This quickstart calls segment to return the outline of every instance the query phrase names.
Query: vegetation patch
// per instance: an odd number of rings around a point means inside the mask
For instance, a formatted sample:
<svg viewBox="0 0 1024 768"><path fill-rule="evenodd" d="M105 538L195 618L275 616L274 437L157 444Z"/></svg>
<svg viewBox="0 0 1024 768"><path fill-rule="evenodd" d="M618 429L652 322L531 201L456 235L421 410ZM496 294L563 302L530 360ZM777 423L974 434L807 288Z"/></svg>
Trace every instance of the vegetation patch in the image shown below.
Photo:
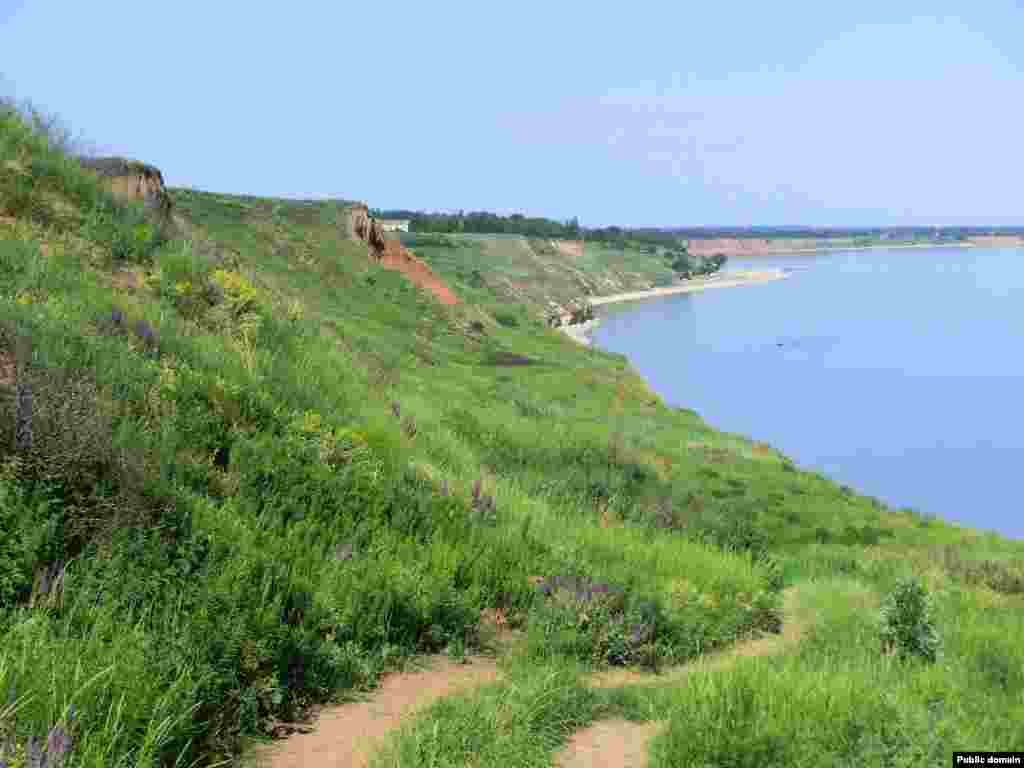
<svg viewBox="0 0 1024 768"><path fill-rule="evenodd" d="M611 711L672 720L657 759L667 764L709 763L721 754L746 754L767 764L798 754L828 764L877 764L904 754L923 761L958 744L1019 746L1018 648L1004 639L1021 636L1017 544L899 513L734 436L717 433L691 411L661 406L622 356L581 348L538 324L538 311L582 289L667 275L661 244L605 234L553 272L522 237L454 233L422 240L421 255L464 299L451 307L425 298L401 276L370 263L366 246L339 232L336 201L287 201L170 189L182 228L162 231L140 206L119 203L40 125L7 108L0 115L0 541L0 677L3 760L111 766L216 764L314 706L373 687L380 674L421 653L472 654L482 650L481 615L496 615L525 632L520 669L501 685L439 704L404 730L387 754L408 764L545 764L573 730ZM579 681L580 667L670 665L779 628L780 589L793 581L809 584L821 621L792 658L664 692L596 694ZM893 595L885 637L908 656L882 654L872 595ZM517 303L494 288L514 283L544 288ZM928 587L928 596L898 584L909 575ZM935 650L940 629L942 664L917 663Z"/></svg>

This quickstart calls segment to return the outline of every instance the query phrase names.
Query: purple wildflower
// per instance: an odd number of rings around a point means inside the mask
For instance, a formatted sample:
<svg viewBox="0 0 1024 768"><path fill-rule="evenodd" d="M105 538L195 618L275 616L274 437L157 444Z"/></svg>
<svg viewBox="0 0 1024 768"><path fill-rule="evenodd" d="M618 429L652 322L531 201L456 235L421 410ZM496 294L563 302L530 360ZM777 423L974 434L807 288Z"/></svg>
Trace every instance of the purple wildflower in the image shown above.
<svg viewBox="0 0 1024 768"><path fill-rule="evenodd" d="M604 583L597 583L592 588L594 593L604 594L609 592L609 585Z"/></svg>
<svg viewBox="0 0 1024 768"><path fill-rule="evenodd" d="M136 321L134 328L136 335L147 342L152 341L155 337L155 332L145 319L140 319Z"/></svg>
<svg viewBox="0 0 1024 768"><path fill-rule="evenodd" d="M65 756L70 753L72 744L70 736L64 728L58 724L54 726L48 734L46 751L48 768L60 768L64 765Z"/></svg>
<svg viewBox="0 0 1024 768"><path fill-rule="evenodd" d="M123 321L123 313L121 309L115 306L111 311L110 322L115 326L120 326Z"/></svg>
<svg viewBox="0 0 1024 768"><path fill-rule="evenodd" d="M474 500L475 501L479 500L481 492L481 480L477 479L474 483L472 491L472 495Z"/></svg>
<svg viewBox="0 0 1024 768"><path fill-rule="evenodd" d="M46 768L46 759L44 755L38 739L34 734L29 739L26 747L26 751L25 755L27 768Z"/></svg>

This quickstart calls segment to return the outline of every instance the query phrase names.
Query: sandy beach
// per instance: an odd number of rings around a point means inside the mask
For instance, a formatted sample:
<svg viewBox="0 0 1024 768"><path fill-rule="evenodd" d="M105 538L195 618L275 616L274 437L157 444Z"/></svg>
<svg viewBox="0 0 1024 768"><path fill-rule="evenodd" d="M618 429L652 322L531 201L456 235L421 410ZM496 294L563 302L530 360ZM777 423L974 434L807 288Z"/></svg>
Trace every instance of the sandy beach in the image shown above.
<svg viewBox="0 0 1024 768"><path fill-rule="evenodd" d="M678 294L697 292L712 288L736 287L766 282L786 278L787 274L781 270L750 270L716 274L709 278L693 280L677 285L639 291L589 298L591 306L598 306L615 303L640 300ZM561 331L583 345L590 345L590 335L599 324L600 319L596 318L581 324L559 326Z"/></svg>

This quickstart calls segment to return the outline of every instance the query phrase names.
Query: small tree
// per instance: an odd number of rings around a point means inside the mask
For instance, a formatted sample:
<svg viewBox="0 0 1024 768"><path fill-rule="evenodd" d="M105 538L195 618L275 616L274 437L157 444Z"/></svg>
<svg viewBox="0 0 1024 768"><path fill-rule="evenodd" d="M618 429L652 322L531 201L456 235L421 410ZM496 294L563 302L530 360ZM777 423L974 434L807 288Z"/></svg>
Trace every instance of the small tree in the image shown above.
<svg viewBox="0 0 1024 768"><path fill-rule="evenodd" d="M915 578L910 577L900 580L881 606L881 626L880 630L883 653L895 653L902 659L912 656L917 656L931 663L936 661L940 645L940 638L932 616L932 602L924 586Z"/></svg>

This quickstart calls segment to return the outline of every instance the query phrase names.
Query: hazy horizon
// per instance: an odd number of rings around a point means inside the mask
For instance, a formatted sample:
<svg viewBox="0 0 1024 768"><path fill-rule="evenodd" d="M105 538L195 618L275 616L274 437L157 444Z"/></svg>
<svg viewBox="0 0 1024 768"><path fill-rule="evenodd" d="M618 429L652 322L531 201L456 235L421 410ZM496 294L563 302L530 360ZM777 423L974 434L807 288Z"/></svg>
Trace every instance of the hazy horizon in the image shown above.
<svg viewBox="0 0 1024 768"><path fill-rule="evenodd" d="M173 6L143 6L118 0L101 6L10 0L0 8L3 91L57 115L101 152L129 156L160 166L168 184L225 193L304 198L360 199L377 209L482 210L580 220L585 227L752 227L1023 226L1020 181L1024 176L1024 158L1014 147L1024 113L1021 51L1015 40L1024 20L1024 7L1013 0L995 0L969 10L951 2L863 3L851 7L792 2L768 7L687 8L644 2L612 13L580 5L525 3L506 13L480 12L478 4L390 5L387 11L309 2L273 8L185 1Z"/></svg>

